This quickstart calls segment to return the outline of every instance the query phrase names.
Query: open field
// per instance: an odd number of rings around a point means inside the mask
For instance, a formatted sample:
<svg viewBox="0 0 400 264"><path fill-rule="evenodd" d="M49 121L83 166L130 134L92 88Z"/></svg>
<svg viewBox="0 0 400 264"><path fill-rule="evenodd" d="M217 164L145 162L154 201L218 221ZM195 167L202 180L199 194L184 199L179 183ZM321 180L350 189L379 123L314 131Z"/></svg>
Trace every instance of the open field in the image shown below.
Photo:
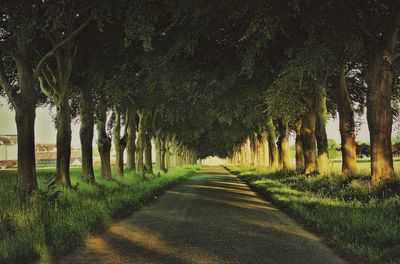
<svg viewBox="0 0 400 264"><path fill-rule="evenodd" d="M152 199L164 189L192 175L200 167L196 166L185 166L187 167L170 169L168 173L144 178L138 176L133 173L128 173L123 177L116 177L111 180L96 178L96 185L91 185L79 180L80 168L76 167L71 168L72 184L76 186L76 190L59 189L50 184L48 180L54 173L54 168L37 169L41 193L32 199L27 199L16 190L16 171L10 170L0 171L0 263L32 263L37 261L41 263L53 263L54 259L69 252L91 234L103 231L115 219L126 217L145 202ZM94 172L99 176L99 168Z"/></svg>
<svg viewBox="0 0 400 264"><path fill-rule="evenodd" d="M266 198L273 201L309 229L321 235L327 243L332 245L339 253L356 263L400 263L400 198L399 193L400 179L395 179L385 185L378 187L371 187L369 175L361 175L346 176L338 174L333 174L329 176L307 176L295 171L288 171L272 172L265 168L261 168L245 166L227 166L232 172L236 174ZM362 169L365 163L361 163Z"/></svg>
<svg viewBox="0 0 400 264"><path fill-rule="evenodd" d="M363 158L361 159L357 159L357 166L359 174L363 174L368 175L370 174L370 159L368 158ZM333 172L338 173L341 171L342 161L341 159L331 159L330 162L332 169ZM400 158L394 158L394 168L396 173L400 173Z"/></svg>

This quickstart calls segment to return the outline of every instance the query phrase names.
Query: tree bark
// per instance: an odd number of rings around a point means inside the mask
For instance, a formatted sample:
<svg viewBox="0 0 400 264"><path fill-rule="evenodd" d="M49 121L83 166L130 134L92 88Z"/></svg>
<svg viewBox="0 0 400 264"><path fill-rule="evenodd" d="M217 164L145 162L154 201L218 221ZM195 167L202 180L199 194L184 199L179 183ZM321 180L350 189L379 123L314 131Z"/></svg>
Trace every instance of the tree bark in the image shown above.
<svg viewBox="0 0 400 264"><path fill-rule="evenodd" d="M127 165L127 169L130 170L135 170L136 168L136 122L137 114L135 109L131 106L128 108L127 115Z"/></svg>
<svg viewBox="0 0 400 264"><path fill-rule="evenodd" d="M156 136L155 139L155 157L157 166L161 169L162 149L161 144L161 140L159 136Z"/></svg>
<svg viewBox="0 0 400 264"><path fill-rule="evenodd" d="M116 156L115 166L117 174L120 176L124 176L124 151L126 147L127 143L127 138L126 129L124 134L121 138L121 115L120 111L116 108L114 109L115 121L113 134L114 140L114 145Z"/></svg>
<svg viewBox="0 0 400 264"><path fill-rule="evenodd" d="M34 193L38 190L37 180L35 158L35 141L34 132L35 116L37 97L37 93L35 87L35 78L32 69L29 46L22 40L17 38L17 50L13 57L15 61L18 75L18 91L10 84L6 74L2 59L0 57L0 89L3 89L14 106L15 112L15 118L17 130L18 152L18 185L21 190L29 195Z"/></svg>
<svg viewBox="0 0 400 264"><path fill-rule="evenodd" d="M391 96L392 91L392 81L393 77L391 71L387 69L385 69L384 62L379 59L375 59L375 62L370 63L370 68L368 76L367 108L367 117L370 134L371 150L371 170L372 180L375 185L393 176L394 172L391 142L392 122Z"/></svg>
<svg viewBox="0 0 400 264"><path fill-rule="evenodd" d="M71 145L71 123L70 108L68 100L68 96L66 92L66 94L60 96L56 106L57 110L56 120L57 130L57 155L56 172L56 176L57 182L66 187L71 187L70 172Z"/></svg>
<svg viewBox="0 0 400 264"><path fill-rule="evenodd" d="M18 161L18 185L21 190L30 195L38 191L35 157L35 141L34 130L37 95L36 95L34 79L31 65L30 63L27 44L18 41L18 54L15 58L19 81L20 92L18 94L11 86L8 81L4 71L2 62L0 57L0 83L13 105L15 110L15 118L17 130L17 135L18 151L17 155Z"/></svg>
<svg viewBox="0 0 400 264"><path fill-rule="evenodd" d="M114 123L113 136L114 146L116 158L115 163L115 168L118 176L123 176L124 172L123 171L123 156L122 157L121 154L121 146L120 142L121 138L121 119L119 111L116 109L114 109ZM123 154L123 152L122 151L122 156Z"/></svg>
<svg viewBox="0 0 400 264"><path fill-rule="evenodd" d="M70 174L71 142L71 121L69 101L70 89L70 85L69 80L72 69L73 61L77 50L77 46L70 42L68 42L54 52L55 61L54 68L49 67L42 67L41 74L38 74L39 81L42 92L55 102L57 110L56 122L57 132L57 161L56 178L59 183L67 187L71 187Z"/></svg>
<svg viewBox="0 0 400 264"><path fill-rule="evenodd" d="M142 112L138 112L139 123L138 128L138 132L136 146L136 172L140 175L144 174L145 173L144 166L144 144L145 138L144 140L145 135L144 124L144 115Z"/></svg>
<svg viewBox="0 0 400 264"><path fill-rule="evenodd" d="M33 104L28 104L26 105L20 105L15 109L16 113L15 117L17 129L18 154L18 184L20 189L25 192L29 194L36 192L38 188L35 161L35 149L34 132L35 114L36 106Z"/></svg>
<svg viewBox="0 0 400 264"><path fill-rule="evenodd" d="M91 105L92 100L91 98L90 91L87 90L87 87L80 87L80 117L81 121L80 130L81 152L82 167L81 170L82 177L85 181L93 183L95 182L95 179L93 167L93 146L92 144L93 140L94 118L94 114Z"/></svg>
<svg viewBox="0 0 400 264"><path fill-rule="evenodd" d="M98 150L100 155L101 163L101 177L107 179L112 179L111 166L110 158L111 146L111 138L107 134L106 130L107 114L107 108L101 105L96 117L96 124L98 136Z"/></svg>
<svg viewBox="0 0 400 264"><path fill-rule="evenodd" d="M252 133L248 138L250 153L250 165L254 166L256 163L256 149L257 145L256 141L256 137L255 133Z"/></svg>
<svg viewBox="0 0 400 264"><path fill-rule="evenodd" d="M160 139L161 144L160 145L160 150L161 154L160 161L160 168L163 172L167 172L166 155L167 151L166 142L164 139Z"/></svg>
<svg viewBox="0 0 400 264"><path fill-rule="evenodd" d="M295 125L296 138L295 139L295 153L296 165L296 169L299 170L304 168L304 158L303 147L301 130L302 126L302 122L301 118L297 118Z"/></svg>
<svg viewBox="0 0 400 264"><path fill-rule="evenodd" d="M165 168L167 169L171 167L172 167L171 156L171 147L170 140L166 139L164 141L165 161L164 159L165 164Z"/></svg>
<svg viewBox="0 0 400 264"><path fill-rule="evenodd" d="M321 174L325 174L329 173L330 169L329 164L329 155L328 142L326 130L327 111L326 100L327 95L326 94L326 84L322 84L318 86L316 98L316 135L318 155L318 169Z"/></svg>
<svg viewBox="0 0 400 264"><path fill-rule="evenodd" d="M367 96L367 120L370 133L371 151L371 172L373 184L378 184L394 176L393 160L391 144L391 136L393 119L392 115L391 100L393 80L393 72L392 65L394 61L399 54L394 51L398 40L400 25L400 12L396 12L393 17L393 21L384 33L382 37L382 48L377 50L376 53L372 54L368 61L367 81L368 85Z"/></svg>
<svg viewBox="0 0 400 264"><path fill-rule="evenodd" d="M144 139L145 139L144 143L145 143L144 149L144 153L145 171L146 173L153 174L152 157L152 150L151 139L151 135L149 131L146 131Z"/></svg>
<svg viewBox="0 0 400 264"><path fill-rule="evenodd" d="M283 169L289 169L290 167L290 159L289 140L289 135L288 122L287 118L283 117L282 117L280 121L280 127L279 125L280 131L280 155L282 163Z"/></svg>
<svg viewBox="0 0 400 264"><path fill-rule="evenodd" d="M338 107L339 117L339 123L341 139L342 167L342 173L348 173L353 174L357 173L356 158L356 138L354 116L354 112L352 107L352 103L347 89L345 71L343 66L339 71L337 76L335 76L336 80L334 88L336 103Z"/></svg>
<svg viewBox="0 0 400 264"><path fill-rule="evenodd" d="M312 97L310 98L305 98L306 102L306 111L304 114L302 121L302 127L301 132L302 136L303 150L304 158L305 174L308 175L317 172L317 161L316 140L315 136L316 124L316 116L314 108L314 98Z"/></svg>
<svg viewBox="0 0 400 264"><path fill-rule="evenodd" d="M276 144L276 136L275 127L273 123L273 121L271 117L269 117L267 121L268 142L269 146L270 160L270 167L273 169L277 169L279 165L279 155L278 150Z"/></svg>
<svg viewBox="0 0 400 264"><path fill-rule="evenodd" d="M268 136L267 133L264 131L263 131L260 136L261 153L260 160L260 165L263 166L268 166L268 157L269 159L268 151L269 153L267 140Z"/></svg>

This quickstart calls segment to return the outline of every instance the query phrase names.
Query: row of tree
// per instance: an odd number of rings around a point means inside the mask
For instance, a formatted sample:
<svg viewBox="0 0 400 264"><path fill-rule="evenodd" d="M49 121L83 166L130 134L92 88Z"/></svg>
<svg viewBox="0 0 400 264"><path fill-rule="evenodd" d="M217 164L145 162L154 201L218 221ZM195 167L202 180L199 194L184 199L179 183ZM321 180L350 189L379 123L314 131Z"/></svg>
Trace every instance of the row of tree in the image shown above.
<svg viewBox="0 0 400 264"><path fill-rule="evenodd" d="M264 92L267 102L267 111L269 118L265 129L270 139L270 165L275 168L280 162L283 168L287 168L287 126L292 127L296 134L296 165L305 169L306 173L320 172L325 173L329 171L328 160L328 144L326 134L326 122L328 113L338 113L340 125L342 160L342 169L344 173L353 173L357 172L356 161L356 127L354 117L356 111L362 112L366 106L371 146L371 165L372 183L377 184L394 176L391 138L393 118L397 113L400 47L399 42L400 18L400 7L396 1L285 1L278 3L268 1L263 3L249 4L249 8L257 8L250 24L241 40L250 46L244 53L244 69L251 74L267 64L274 77ZM230 153L232 158L242 154L239 148ZM276 137L276 130L279 134L278 145L275 147Z"/></svg>
<svg viewBox="0 0 400 264"><path fill-rule="evenodd" d="M62 184L70 186L69 169L71 143L71 119L79 118L81 125L80 135L82 146L82 177L93 182L92 153L93 128L95 124L99 136L98 143L102 164L108 164L112 138L117 152L118 173L123 173L123 151L128 151L127 168L151 173L151 141L155 142L159 164L163 167L169 150L178 145L180 163L214 155L239 160L252 158L237 156L241 149L256 149L257 163L279 168L289 168L288 134L292 129L296 134L296 165L309 173L329 171L329 150L326 132L326 120L329 115L339 115L344 173L356 173L356 125L354 116L366 108L371 140L371 170L373 183L379 183L394 175L391 142L393 116L397 115L399 56L400 6L394 0L316 1L301 0L205 1L163 0L159 1L125 0L110 1L76 0L53 1L41 0L6 0L0 4L0 81L1 93L8 98L15 112L18 135L18 170L20 187L31 193L37 189L34 155L34 127L36 106L49 103L56 108L55 122L57 130L57 179ZM109 167L105 166L101 171L106 178L110 176Z"/></svg>
<svg viewBox="0 0 400 264"><path fill-rule="evenodd" d="M166 63L154 60L156 55L159 61L162 55L148 52L153 49L151 42L154 37L154 45L162 35L161 28L155 28L155 23L161 23L164 15L160 13L161 8L166 11L167 6L139 1L105 1L101 3L94 1L24 1L2 1L0 10L1 14L0 29L1 60L0 65L0 83L1 91L8 99L16 114L16 119L18 138L18 181L20 188L32 194L38 189L35 162L35 144L34 137L35 112L37 105L50 104L56 109L55 122L57 133L57 151L56 180L60 184L70 188L71 120L77 118L81 121L80 134L82 154L82 178L90 182L94 182L92 143L95 124L97 129L98 139L97 144L101 159L101 175L105 178L111 178L110 152L113 137L116 153L116 169L119 175L123 175L124 159L124 151L128 152L126 164L128 170L134 170L138 173L153 173L151 151L153 138L156 146L156 160L161 169L166 171L169 166L197 163L197 155L175 128L176 124L183 124L184 114L177 115L188 105L176 104L191 91L184 91L180 94L171 89L171 82L177 73L167 72ZM182 83L174 86L188 86L187 80L182 79ZM163 100L170 92L174 97ZM174 107L161 106L171 102Z"/></svg>

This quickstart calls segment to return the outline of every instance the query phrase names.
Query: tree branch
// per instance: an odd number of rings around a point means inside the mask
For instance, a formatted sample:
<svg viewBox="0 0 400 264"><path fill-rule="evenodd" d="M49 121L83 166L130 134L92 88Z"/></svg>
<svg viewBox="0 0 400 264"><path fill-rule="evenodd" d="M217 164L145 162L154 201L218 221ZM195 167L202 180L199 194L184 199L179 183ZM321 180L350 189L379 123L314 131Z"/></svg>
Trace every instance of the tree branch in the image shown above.
<svg viewBox="0 0 400 264"><path fill-rule="evenodd" d="M50 77L46 71L43 68L42 71L42 76L45 78L46 82L50 87L52 89L55 91L57 90L55 86L56 85L56 81L52 76L51 78L53 78L53 80L50 79ZM52 73L48 71L51 76L52 74Z"/></svg>
<svg viewBox="0 0 400 264"><path fill-rule="evenodd" d="M392 23L389 27L387 31L387 35L385 39L384 38L385 43L384 44L387 49L391 52L395 52L395 48L398 41L399 34L400 30L400 11L396 12L398 13L393 14ZM392 59L394 62L397 58L397 54L394 54L394 56Z"/></svg>
<svg viewBox="0 0 400 264"><path fill-rule="evenodd" d="M58 100L56 99L58 98L55 94L53 90L46 87L45 86L45 81L43 80L43 76L39 75L41 76L38 76L40 87L41 91L48 97L55 101L57 103Z"/></svg>
<svg viewBox="0 0 400 264"><path fill-rule="evenodd" d="M74 48L73 46L73 52L70 58L67 66L67 70L66 77L69 78L71 74L73 66L73 64L77 51L78 46L77 48L76 44Z"/></svg>
<svg viewBox="0 0 400 264"><path fill-rule="evenodd" d="M16 105L20 99L20 98L16 91L9 82L5 73L4 66L2 61L0 57L0 85L4 90L5 92L12 102L15 107Z"/></svg>
<svg viewBox="0 0 400 264"><path fill-rule="evenodd" d="M85 27L89 25L89 24L93 19L93 13L92 13L85 22L71 33L68 37L61 41L54 47L43 56L37 65L34 70L34 76L35 78L39 77L40 73L40 70L44 62L48 59L53 56L55 52L74 39Z"/></svg>

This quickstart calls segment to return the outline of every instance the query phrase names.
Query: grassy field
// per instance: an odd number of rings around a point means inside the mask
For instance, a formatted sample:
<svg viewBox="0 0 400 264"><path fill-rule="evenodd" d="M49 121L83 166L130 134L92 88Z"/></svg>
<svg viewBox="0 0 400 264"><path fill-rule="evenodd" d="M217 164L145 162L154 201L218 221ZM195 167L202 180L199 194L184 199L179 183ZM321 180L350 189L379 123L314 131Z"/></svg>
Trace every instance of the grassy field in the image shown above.
<svg viewBox="0 0 400 264"><path fill-rule="evenodd" d="M188 166L181 168L170 169L167 174L160 174L143 178L131 173L121 177L116 177L111 180L96 178L96 185L87 184L79 179L80 168L71 168L73 186L77 186L76 190L61 190L52 187L49 181L54 174L54 168L38 169L38 174L41 194L33 199L26 199L16 189L16 171L0 171L0 263L53 263L56 258L69 252L75 247L81 244L89 235L103 231L116 219L126 217L145 202L151 200L164 189L190 176L197 170L200 166ZM99 175L97 167L96 175Z"/></svg>
<svg viewBox="0 0 400 264"><path fill-rule="evenodd" d="M270 172L265 168L238 166L227 166L230 170L252 186L255 190L265 197L271 200L309 229L321 235L323 239L345 257L355 263L400 263L400 179L396 179L379 188L373 187L369 184L370 176L361 174L350 176L346 176L336 173L329 176L307 176L295 171Z"/></svg>
<svg viewBox="0 0 400 264"><path fill-rule="evenodd" d="M361 159L357 159L357 166L359 174L368 175L370 174L370 159L368 158L365 158ZM340 159L332 159L331 162L332 171L336 173L340 173L342 164L342 160ZM396 157L395 159L394 157L394 168L396 173L400 174L400 158Z"/></svg>

